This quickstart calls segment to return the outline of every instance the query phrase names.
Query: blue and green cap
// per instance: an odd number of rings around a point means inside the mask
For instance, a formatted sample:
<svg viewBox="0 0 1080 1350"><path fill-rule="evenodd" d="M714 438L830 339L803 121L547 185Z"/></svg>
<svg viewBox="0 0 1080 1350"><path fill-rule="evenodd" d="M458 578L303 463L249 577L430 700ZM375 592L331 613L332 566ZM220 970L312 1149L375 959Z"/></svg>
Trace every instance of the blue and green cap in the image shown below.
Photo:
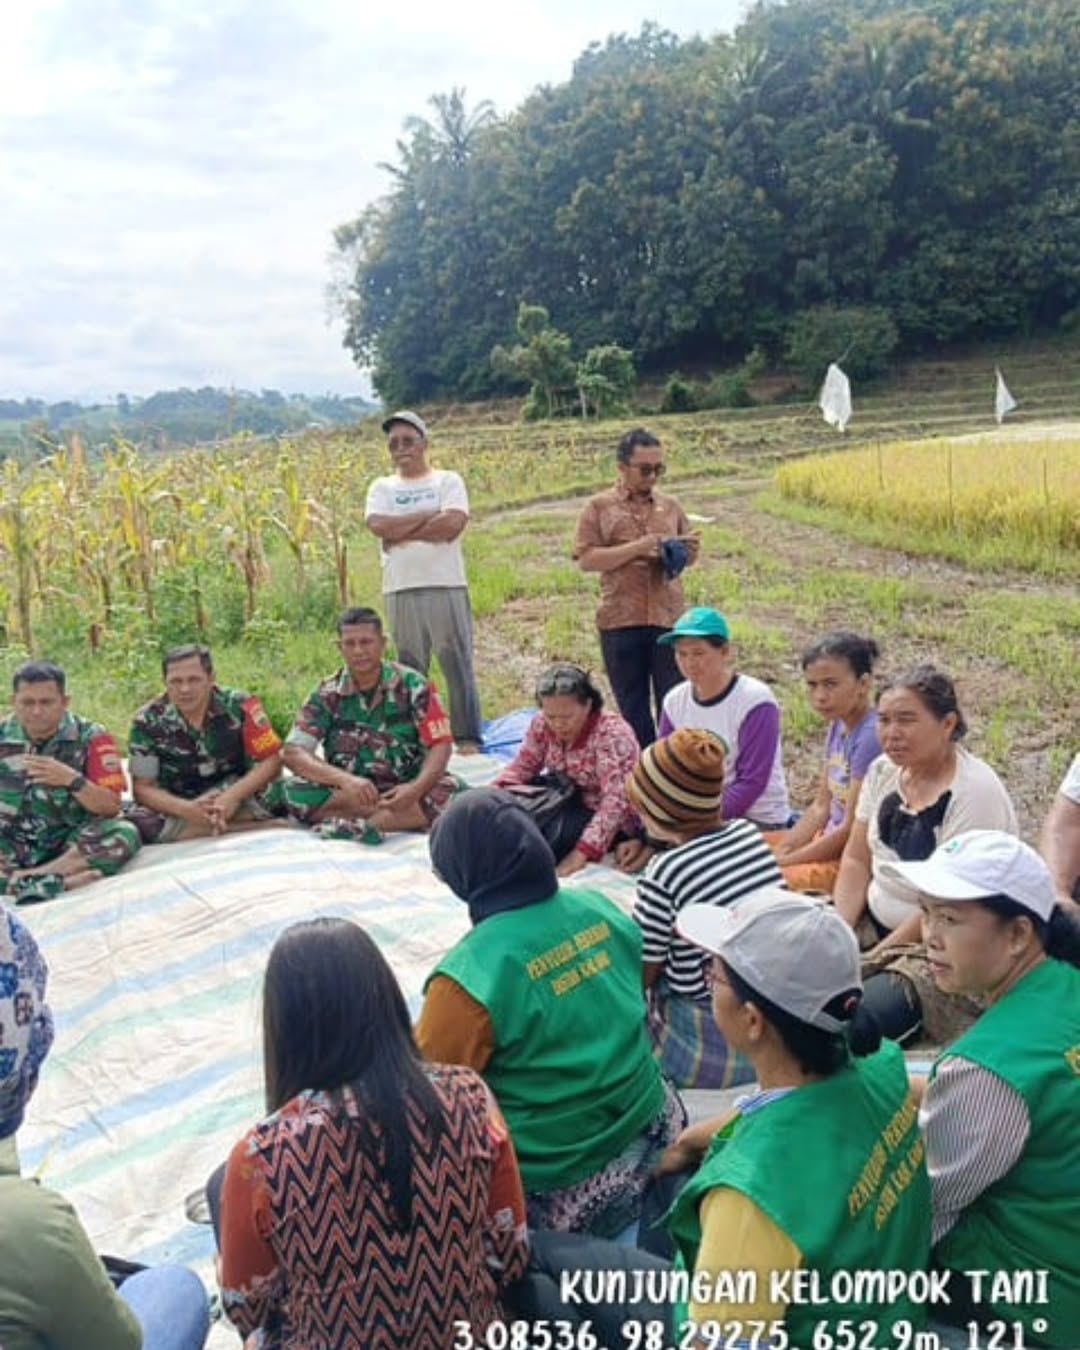
<svg viewBox="0 0 1080 1350"><path fill-rule="evenodd" d="M682 638L711 638L730 641L730 629L726 618L717 610L711 608L697 606L688 610L679 617L671 631L658 638L658 644L671 644Z"/></svg>

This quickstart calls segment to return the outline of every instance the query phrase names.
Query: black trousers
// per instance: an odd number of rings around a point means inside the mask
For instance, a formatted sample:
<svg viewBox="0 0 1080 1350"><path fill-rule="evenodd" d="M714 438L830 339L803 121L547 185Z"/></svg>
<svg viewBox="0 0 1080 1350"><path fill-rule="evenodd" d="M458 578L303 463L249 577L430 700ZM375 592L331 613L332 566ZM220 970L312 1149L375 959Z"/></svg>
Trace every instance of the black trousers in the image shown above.
<svg viewBox="0 0 1080 1350"><path fill-rule="evenodd" d="M672 1267L670 1262L641 1250L581 1234L530 1230L530 1258L527 1273L515 1284L504 1288L502 1298L508 1320L522 1319L532 1323L535 1332L528 1345L552 1345L552 1333L559 1323L569 1323L568 1333L588 1322L598 1350L624 1350L628 1344L646 1345L648 1323L653 1323L660 1336L654 1343L674 1345L673 1306L669 1299L654 1303L641 1298L632 1302L601 1293L597 1302L595 1289L589 1287L589 1273L602 1277L621 1272L651 1273L659 1280ZM570 1278L564 1298L563 1276ZM639 1323L636 1332L628 1323Z"/></svg>
<svg viewBox="0 0 1080 1350"><path fill-rule="evenodd" d="M681 680L675 659L673 645L659 645L656 639L671 630L659 627L648 626L600 630L600 638L604 665L621 714L633 729L640 746L644 748L655 740L661 705L665 694ZM656 721L652 712L655 699Z"/></svg>

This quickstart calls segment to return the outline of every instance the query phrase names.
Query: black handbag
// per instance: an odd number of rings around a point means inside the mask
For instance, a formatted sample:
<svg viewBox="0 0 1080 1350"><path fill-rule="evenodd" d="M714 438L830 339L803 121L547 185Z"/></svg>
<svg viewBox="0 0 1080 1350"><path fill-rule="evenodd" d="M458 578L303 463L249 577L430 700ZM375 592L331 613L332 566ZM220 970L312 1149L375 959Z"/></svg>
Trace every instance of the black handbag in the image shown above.
<svg viewBox="0 0 1080 1350"><path fill-rule="evenodd" d="M99 1257L114 1288L119 1288L129 1277L148 1268L145 1265L125 1259L103 1254Z"/></svg>
<svg viewBox="0 0 1080 1350"><path fill-rule="evenodd" d="M579 785L562 772L550 771L537 776L530 783L509 785L505 790L511 793L519 807L531 817L550 846L558 863L576 846L593 813L585 806Z"/></svg>

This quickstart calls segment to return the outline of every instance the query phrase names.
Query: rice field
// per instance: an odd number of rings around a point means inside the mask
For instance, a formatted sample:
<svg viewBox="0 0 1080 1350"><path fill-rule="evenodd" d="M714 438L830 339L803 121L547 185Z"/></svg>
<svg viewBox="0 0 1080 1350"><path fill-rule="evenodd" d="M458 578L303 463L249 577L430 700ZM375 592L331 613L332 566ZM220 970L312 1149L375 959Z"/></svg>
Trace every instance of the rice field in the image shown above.
<svg viewBox="0 0 1080 1350"><path fill-rule="evenodd" d="M854 533L860 521L877 527L873 540L921 552L937 552L963 561L1030 568L1049 574L1072 574L1080 568L1080 436L1008 436L894 442L812 457L781 465L775 479L783 500L828 509L847 519Z"/></svg>

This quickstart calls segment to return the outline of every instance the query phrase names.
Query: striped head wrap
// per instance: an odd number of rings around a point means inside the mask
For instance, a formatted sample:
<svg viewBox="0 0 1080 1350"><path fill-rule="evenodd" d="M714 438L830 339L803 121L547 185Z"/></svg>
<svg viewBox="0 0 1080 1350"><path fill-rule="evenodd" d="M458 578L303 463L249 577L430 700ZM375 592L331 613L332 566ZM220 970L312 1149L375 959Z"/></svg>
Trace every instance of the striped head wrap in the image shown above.
<svg viewBox="0 0 1080 1350"><path fill-rule="evenodd" d="M656 741L645 749L627 784L629 799L642 813L662 824L675 826L708 823L714 818L722 801L726 753L726 747L720 738L706 730L682 728L666 738Z"/></svg>

